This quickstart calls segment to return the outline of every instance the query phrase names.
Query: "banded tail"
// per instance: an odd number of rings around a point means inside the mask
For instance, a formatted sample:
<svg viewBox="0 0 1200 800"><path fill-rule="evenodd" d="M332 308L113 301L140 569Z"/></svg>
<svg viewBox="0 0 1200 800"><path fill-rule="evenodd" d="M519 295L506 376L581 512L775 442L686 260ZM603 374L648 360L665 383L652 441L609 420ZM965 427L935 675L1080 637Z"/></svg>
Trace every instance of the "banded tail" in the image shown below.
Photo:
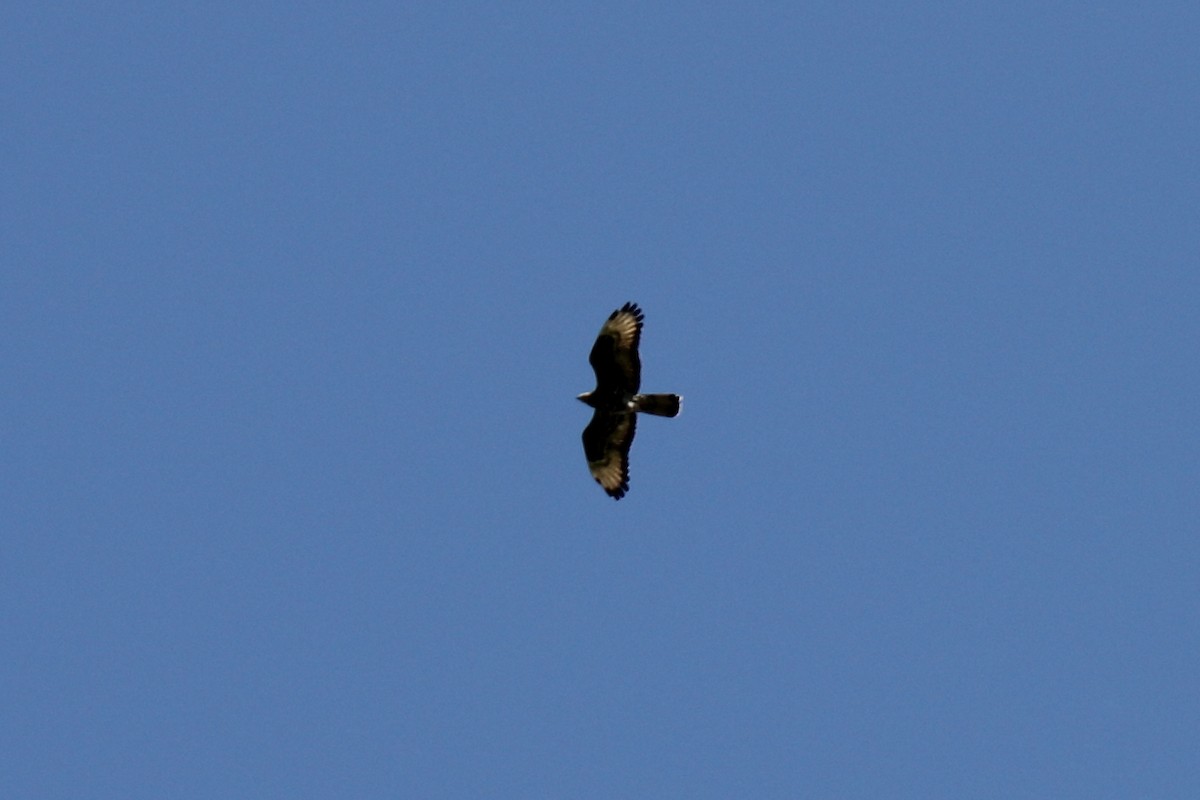
<svg viewBox="0 0 1200 800"><path fill-rule="evenodd" d="M635 406L637 411L666 417L674 417L680 412L681 397L674 394L639 394L634 397Z"/></svg>

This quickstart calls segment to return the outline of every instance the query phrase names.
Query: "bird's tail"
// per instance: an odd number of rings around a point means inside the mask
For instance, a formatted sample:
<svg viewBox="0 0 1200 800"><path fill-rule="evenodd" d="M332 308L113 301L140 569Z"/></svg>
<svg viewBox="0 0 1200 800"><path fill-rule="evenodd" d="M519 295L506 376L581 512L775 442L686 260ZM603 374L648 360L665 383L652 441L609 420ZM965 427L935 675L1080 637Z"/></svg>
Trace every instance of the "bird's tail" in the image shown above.
<svg viewBox="0 0 1200 800"><path fill-rule="evenodd" d="M681 397L674 394L639 394L634 397L637 411L667 417L674 417L680 412Z"/></svg>

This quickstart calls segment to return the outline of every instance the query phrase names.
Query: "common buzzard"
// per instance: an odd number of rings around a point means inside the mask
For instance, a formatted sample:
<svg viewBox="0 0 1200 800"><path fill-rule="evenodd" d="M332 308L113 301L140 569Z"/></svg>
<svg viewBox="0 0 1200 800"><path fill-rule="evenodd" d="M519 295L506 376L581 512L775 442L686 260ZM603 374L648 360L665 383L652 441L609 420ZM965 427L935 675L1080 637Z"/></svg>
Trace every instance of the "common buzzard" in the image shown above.
<svg viewBox="0 0 1200 800"><path fill-rule="evenodd" d="M638 394L640 386L640 362L638 349L644 316L637 304L627 302L611 314L603 326L591 351L589 360L596 375L596 390L578 396L579 400L596 409L592 419L582 434L583 445L591 474L609 496L619 500L629 489L628 455L634 437L638 412L674 418L679 412L681 397L674 394Z"/></svg>

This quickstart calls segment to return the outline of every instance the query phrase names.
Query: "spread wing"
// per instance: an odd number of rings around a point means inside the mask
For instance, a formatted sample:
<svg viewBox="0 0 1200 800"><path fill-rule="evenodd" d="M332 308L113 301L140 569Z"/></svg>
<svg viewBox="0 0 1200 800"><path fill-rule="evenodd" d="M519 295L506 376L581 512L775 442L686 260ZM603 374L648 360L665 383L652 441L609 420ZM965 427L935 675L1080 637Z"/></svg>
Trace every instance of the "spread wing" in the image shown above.
<svg viewBox="0 0 1200 800"><path fill-rule="evenodd" d="M598 391L602 393L616 389L629 393L636 393L640 387L640 363L638 349L644 316L637 304L627 302L619 309L613 312L603 326L592 349L589 360L596 374Z"/></svg>
<svg viewBox="0 0 1200 800"><path fill-rule="evenodd" d="M609 496L619 500L629 489L628 455L635 434L636 414L609 414L598 409L582 435L583 445L591 474Z"/></svg>

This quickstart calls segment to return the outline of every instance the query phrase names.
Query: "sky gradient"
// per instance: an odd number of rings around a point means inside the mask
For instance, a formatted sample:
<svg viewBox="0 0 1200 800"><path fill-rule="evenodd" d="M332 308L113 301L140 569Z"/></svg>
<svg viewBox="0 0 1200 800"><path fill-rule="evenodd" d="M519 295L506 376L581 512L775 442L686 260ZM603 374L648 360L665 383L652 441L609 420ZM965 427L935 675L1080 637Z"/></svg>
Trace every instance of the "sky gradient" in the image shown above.
<svg viewBox="0 0 1200 800"><path fill-rule="evenodd" d="M683 4L165 4L12 4L0 13L0 320L0 530L0 686L0 796L15 798L525 798L1194 798L1200 795L1200 429L1200 48L1200 12L1178 4ZM573 398L594 385L586 356L604 317L627 300L644 307L643 389L684 395L680 417L640 421L627 497L614 503L589 478L579 438L591 412Z"/></svg>

